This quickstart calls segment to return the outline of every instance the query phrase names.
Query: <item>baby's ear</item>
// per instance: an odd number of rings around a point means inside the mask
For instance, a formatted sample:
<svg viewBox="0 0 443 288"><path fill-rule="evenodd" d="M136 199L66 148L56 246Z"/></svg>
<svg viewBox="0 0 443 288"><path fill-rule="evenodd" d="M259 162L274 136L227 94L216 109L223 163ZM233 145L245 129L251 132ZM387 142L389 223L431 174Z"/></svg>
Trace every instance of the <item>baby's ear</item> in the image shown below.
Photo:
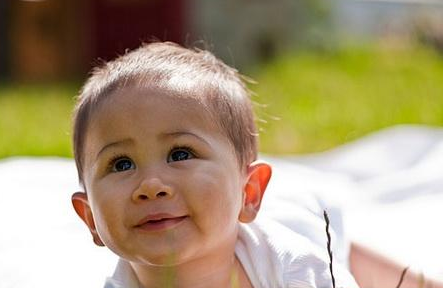
<svg viewBox="0 0 443 288"><path fill-rule="evenodd" d="M94 243L99 246L105 246L98 234L95 225L91 209L89 203L88 198L86 193L82 192L77 192L72 195L71 199L74 209L78 215L88 227L93 237Z"/></svg>
<svg viewBox="0 0 443 288"><path fill-rule="evenodd" d="M249 165L247 171L248 172L247 181L243 189L244 197L243 201L243 205L241 211L239 215L239 221L246 223L252 222L255 218L260 208L261 202L272 173L272 169L270 165L263 161L255 161Z"/></svg>

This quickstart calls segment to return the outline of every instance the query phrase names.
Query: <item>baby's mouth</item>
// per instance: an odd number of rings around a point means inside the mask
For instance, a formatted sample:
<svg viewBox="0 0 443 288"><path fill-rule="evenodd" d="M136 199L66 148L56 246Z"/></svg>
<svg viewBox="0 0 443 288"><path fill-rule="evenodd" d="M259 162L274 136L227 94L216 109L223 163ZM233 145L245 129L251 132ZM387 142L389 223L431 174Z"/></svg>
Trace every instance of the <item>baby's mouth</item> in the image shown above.
<svg viewBox="0 0 443 288"><path fill-rule="evenodd" d="M178 224L180 223L188 217L187 215L182 216L164 215L156 214L158 215L152 215L148 216L143 219L136 225L135 224L135 228L145 231L156 231L169 229L174 227Z"/></svg>
<svg viewBox="0 0 443 288"><path fill-rule="evenodd" d="M151 224L162 223L170 221L178 221L185 218L186 217L188 216L180 216L182 217L165 218L158 219L154 220L149 220L141 225L146 224Z"/></svg>

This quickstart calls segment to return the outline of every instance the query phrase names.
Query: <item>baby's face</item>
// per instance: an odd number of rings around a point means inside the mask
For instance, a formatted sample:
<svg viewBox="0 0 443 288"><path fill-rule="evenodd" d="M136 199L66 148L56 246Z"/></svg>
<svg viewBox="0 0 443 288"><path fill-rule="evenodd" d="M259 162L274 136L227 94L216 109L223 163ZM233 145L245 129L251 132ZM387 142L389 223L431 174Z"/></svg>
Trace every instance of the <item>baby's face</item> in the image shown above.
<svg viewBox="0 0 443 288"><path fill-rule="evenodd" d="M206 255L216 256L233 249L237 235L238 218L243 204L243 193L246 177L241 171L233 148L228 139L213 122L201 104L191 98L180 97L153 89L138 89L134 88L116 92L95 111L86 134L84 172L85 186L98 234L106 246L125 259L139 263L163 265L178 264Z"/></svg>

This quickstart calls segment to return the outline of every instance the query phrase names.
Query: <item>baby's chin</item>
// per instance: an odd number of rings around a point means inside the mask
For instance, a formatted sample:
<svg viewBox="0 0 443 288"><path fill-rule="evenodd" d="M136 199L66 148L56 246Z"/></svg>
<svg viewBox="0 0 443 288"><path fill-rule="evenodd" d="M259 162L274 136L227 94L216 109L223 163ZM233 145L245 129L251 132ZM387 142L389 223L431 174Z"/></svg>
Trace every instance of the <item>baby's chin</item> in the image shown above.
<svg viewBox="0 0 443 288"><path fill-rule="evenodd" d="M182 258L177 255L177 253L171 253L169 254L163 255L159 255L147 257L136 259L137 263L141 265L151 266L156 267L175 267L187 262L187 260Z"/></svg>
<svg viewBox="0 0 443 288"><path fill-rule="evenodd" d="M123 259L124 259L134 265L152 267L164 268L171 267L176 267L194 260L199 257L193 253L187 253L184 251L180 252L172 251L148 251L144 253L141 251L137 251L137 253L116 253L113 251L116 255ZM186 254L194 254L193 257Z"/></svg>

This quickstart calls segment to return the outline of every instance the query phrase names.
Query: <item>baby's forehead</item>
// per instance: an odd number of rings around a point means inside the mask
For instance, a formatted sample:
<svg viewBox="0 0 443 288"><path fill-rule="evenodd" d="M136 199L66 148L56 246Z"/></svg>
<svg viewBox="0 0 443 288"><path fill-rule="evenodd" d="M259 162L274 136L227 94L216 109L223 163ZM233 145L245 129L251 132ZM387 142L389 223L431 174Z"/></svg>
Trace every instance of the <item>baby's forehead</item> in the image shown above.
<svg viewBox="0 0 443 288"><path fill-rule="evenodd" d="M196 93L193 91L166 89L162 87L132 86L127 86L113 91L92 111L89 128L99 128L99 131L114 132L107 127L112 123L121 130L131 121L135 121L148 123L155 122L160 126L168 127L172 130L176 127L184 127L195 124L207 131L219 134L227 134L223 130L220 124L220 118L213 106L206 102L203 96L198 94L201 90ZM96 133L98 129L93 129ZM113 123L117 121L122 123Z"/></svg>
<svg viewBox="0 0 443 288"><path fill-rule="evenodd" d="M126 107L127 108L138 108L139 103L152 104L149 106L161 105L166 103L171 108L178 109L183 112L182 116L185 117L189 114L189 116L195 116L196 112L199 116L212 117L217 116L217 110L213 109L212 96L217 92L204 86L196 87L197 86L188 87L167 85L149 84L144 83L140 84L135 84L122 86L110 91L96 107L95 113L101 112L101 110L105 109Z"/></svg>

